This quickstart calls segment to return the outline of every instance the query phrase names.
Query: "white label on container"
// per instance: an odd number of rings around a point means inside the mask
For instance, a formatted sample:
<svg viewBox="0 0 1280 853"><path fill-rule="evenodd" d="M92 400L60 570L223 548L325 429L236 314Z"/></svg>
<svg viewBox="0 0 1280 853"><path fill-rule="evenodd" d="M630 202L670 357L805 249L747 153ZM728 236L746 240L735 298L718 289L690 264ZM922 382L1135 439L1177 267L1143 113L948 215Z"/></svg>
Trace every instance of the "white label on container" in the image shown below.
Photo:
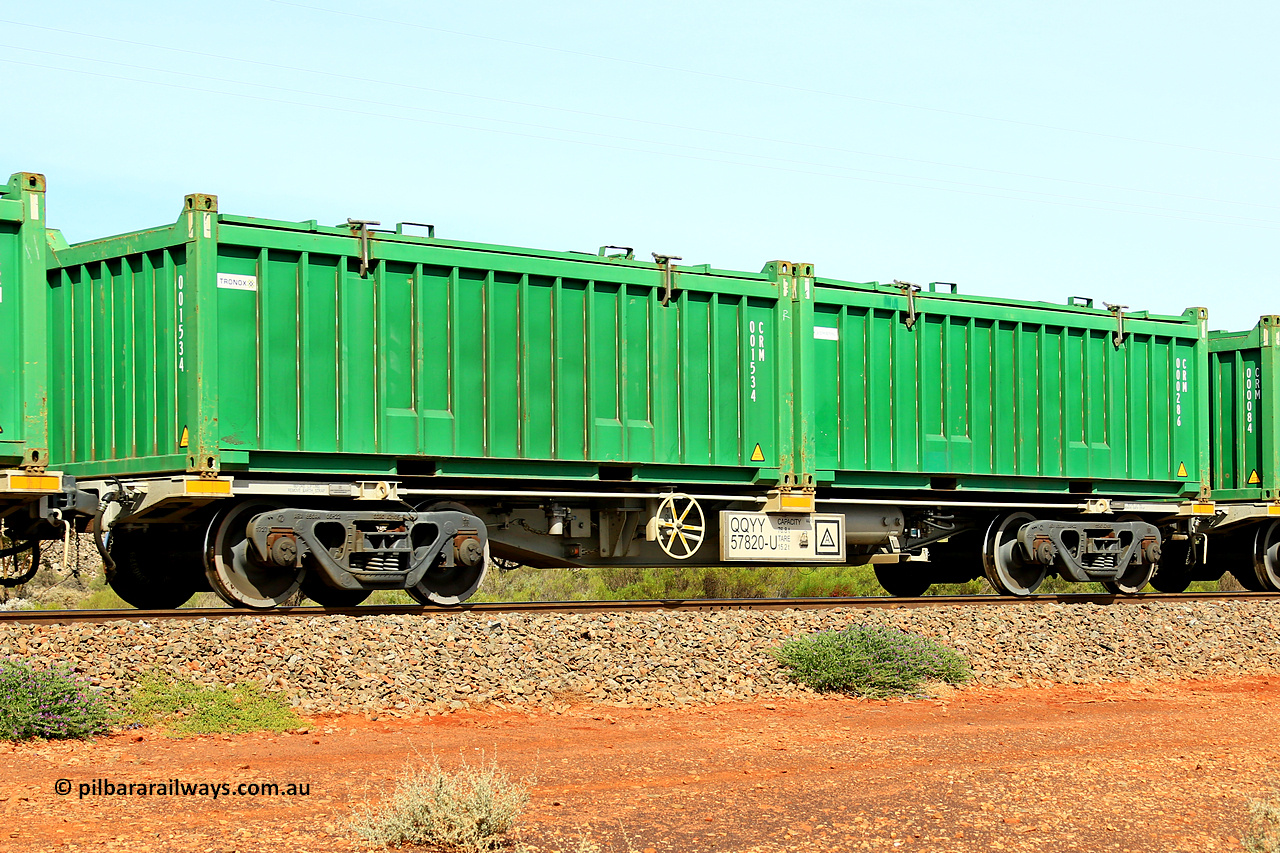
<svg viewBox="0 0 1280 853"><path fill-rule="evenodd" d="M256 276L237 275L220 273L217 276L217 287L222 288L257 292L258 287Z"/></svg>
<svg viewBox="0 0 1280 853"><path fill-rule="evenodd" d="M30 197L30 219L35 220L39 220L39 196L33 193Z"/></svg>
<svg viewBox="0 0 1280 853"><path fill-rule="evenodd" d="M844 516L839 514L774 514L722 511L720 517L721 559L726 561L811 562L825 561L842 562L845 558Z"/></svg>
<svg viewBox="0 0 1280 853"><path fill-rule="evenodd" d="M814 338L818 340L838 341L838 329L834 327L814 326Z"/></svg>
<svg viewBox="0 0 1280 853"><path fill-rule="evenodd" d="M296 495L325 496L331 495L330 489L328 484L318 483L292 483L288 484L283 484L279 487L285 494Z"/></svg>

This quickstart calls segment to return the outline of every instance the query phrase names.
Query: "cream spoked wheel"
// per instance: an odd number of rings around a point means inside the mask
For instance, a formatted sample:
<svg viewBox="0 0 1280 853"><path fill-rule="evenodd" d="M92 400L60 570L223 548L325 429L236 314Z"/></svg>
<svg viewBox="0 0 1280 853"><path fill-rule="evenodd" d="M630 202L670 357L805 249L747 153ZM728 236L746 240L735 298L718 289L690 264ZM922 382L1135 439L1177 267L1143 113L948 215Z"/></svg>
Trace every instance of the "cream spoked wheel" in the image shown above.
<svg viewBox="0 0 1280 853"><path fill-rule="evenodd" d="M696 500L689 495L679 493L666 496L660 504L657 513L657 542L666 554L678 560L688 559L697 552L705 536L705 520L701 509Z"/></svg>

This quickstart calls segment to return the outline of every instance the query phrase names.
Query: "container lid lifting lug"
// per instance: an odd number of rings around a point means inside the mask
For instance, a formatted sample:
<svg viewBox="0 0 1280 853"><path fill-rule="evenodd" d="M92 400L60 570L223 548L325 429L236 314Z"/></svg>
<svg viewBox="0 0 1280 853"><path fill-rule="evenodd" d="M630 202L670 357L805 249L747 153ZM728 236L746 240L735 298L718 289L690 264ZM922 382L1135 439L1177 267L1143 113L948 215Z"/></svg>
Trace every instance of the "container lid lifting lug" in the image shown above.
<svg viewBox="0 0 1280 853"><path fill-rule="evenodd" d="M406 235L404 229L408 226L413 226L427 229L427 239L435 239L436 235L436 229L434 224L421 222L410 221L398 222L396 228L396 234L402 236L413 236L411 235ZM367 224L379 224L381 223L371 222Z"/></svg>
<svg viewBox="0 0 1280 853"><path fill-rule="evenodd" d="M913 329L917 319L917 315L914 302L914 294L921 291L921 286L909 282L896 280L892 283L901 290L907 299L908 305L908 315L903 321L908 330Z"/></svg>
<svg viewBox="0 0 1280 853"><path fill-rule="evenodd" d="M366 277L370 264L370 243L369 226L381 225L380 221L361 220L348 218L347 225L360 240L360 257L361 261L360 276ZM434 236L434 228L431 235Z"/></svg>
<svg viewBox="0 0 1280 853"><path fill-rule="evenodd" d="M1123 345L1126 334L1124 330L1123 319L1123 311L1130 306L1107 303L1103 303L1109 311L1115 315L1117 323L1117 330L1113 338L1114 347L1118 349Z"/></svg>
<svg viewBox="0 0 1280 853"><path fill-rule="evenodd" d="M681 256L673 256L651 253L655 261L662 269L663 292L662 305L667 306L672 295L675 267L672 261L682 260Z"/></svg>

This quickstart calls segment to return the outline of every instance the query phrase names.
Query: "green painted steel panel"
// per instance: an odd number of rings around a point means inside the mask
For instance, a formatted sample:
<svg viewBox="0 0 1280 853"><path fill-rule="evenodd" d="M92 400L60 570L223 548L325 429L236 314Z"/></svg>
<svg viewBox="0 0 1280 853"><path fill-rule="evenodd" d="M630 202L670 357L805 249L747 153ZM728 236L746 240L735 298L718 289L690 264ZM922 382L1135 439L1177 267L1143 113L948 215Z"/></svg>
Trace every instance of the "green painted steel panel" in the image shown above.
<svg viewBox="0 0 1280 853"><path fill-rule="evenodd" d="M663 270L653 263L371 232L366 270L358 231L221 214L213 196L193 195L173 225L72 246L54 245L48 273L48 323L53 383L53 462L80 476L189 470L447 475L766 485L782 481L884 490L959 489L1172 497L1197 494L1209 486L1208 348L1203 310L1172 317L1126 314L1124 346L1114 347L1115 315L1093 308L926 293L916 296L918 318L906 326L906 300L897 286L815 279L811 265L770 262L760 274L681 266L665 306Z"/></svg>
<svg viewBox="0 0 1280 853"><path fill-rule="evenodd" d="M916 321L908 327L908 301L898 286L818 280L814 300L815 457L813 470L819 485L886 487L899 477L903 488L919 487L925 477L936 488L1002 489L1020 483L1021 490L1167 497L1195 495L1208 487L1207 345L1203 310L1191 309L1177 317L1124 314L1124 345L1115 347L1116 318L1110 312L1083 306L997 300L930 292L915 294Z"/></svg>
<svg viewBox="0 0 1280 853"><path fill-rule="evenodd" d="M1210 360L1212 481L1215 499L1265 500L1280 497L1280 449L1277 445L1277 419L1280 415L1280 393L1277 352L1280 348L1280 316L1262 316L1253 329L1243 332L1212 331L1209 337Z"/></svg>
<svg viewBox="0 0 1280 853"><path fill-rule="evenodd" d="M52 348L60 381L55 458L69 473L84 476L171 470L180 453L191 470L381 472L460 472L476 476L601 477L671 482L773 483L779 480L790 430L782 415L789 375L775 368L774 357L785 348L777 265L759 274L679 267L670 304L663 305L663 272L653 263L370 232L371 267L362 273L360 236L353 230L222 215L213 196L196 195L174 225L56 249L50 268Z"/></svg>
<svg viewBox="0 0 1280 853"><path fill-rule="evenodd" d="M46 301L44 274L46 265L45 210L45 182L43 176L32 173L13 174L6 185L0 185L0 468L28 463L43 467L48 457L48 367L46 355Z"/></svg>

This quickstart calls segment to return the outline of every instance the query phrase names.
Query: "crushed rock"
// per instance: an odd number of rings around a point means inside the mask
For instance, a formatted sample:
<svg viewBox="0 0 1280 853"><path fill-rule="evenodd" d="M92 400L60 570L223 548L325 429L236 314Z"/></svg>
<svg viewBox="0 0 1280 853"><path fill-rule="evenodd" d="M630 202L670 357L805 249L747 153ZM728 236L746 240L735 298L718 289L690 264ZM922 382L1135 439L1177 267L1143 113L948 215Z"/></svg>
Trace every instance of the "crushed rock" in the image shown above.
<svg viewBox="0 0 1280 853"><path fill-rule="evenodd" d="M350 712L439 713L479 706L537 706L554 710L585 703L667 707L803 695L811 691L790 681L769 653L789 638L853 624L889 625L938 640L970 659L977 684L992 686L1176 680L1280 672L1276 605L1263 600L1100 606L1089 604L982 607L951 606L880 610L863 609L506 615L459 613L390 616L236 617L182 621L0 626L0 655L69 664L94 685L111 693L127 690L138 675L155 669L210 686L252 681L285 693L293 706L304 713Z"/></svg>

